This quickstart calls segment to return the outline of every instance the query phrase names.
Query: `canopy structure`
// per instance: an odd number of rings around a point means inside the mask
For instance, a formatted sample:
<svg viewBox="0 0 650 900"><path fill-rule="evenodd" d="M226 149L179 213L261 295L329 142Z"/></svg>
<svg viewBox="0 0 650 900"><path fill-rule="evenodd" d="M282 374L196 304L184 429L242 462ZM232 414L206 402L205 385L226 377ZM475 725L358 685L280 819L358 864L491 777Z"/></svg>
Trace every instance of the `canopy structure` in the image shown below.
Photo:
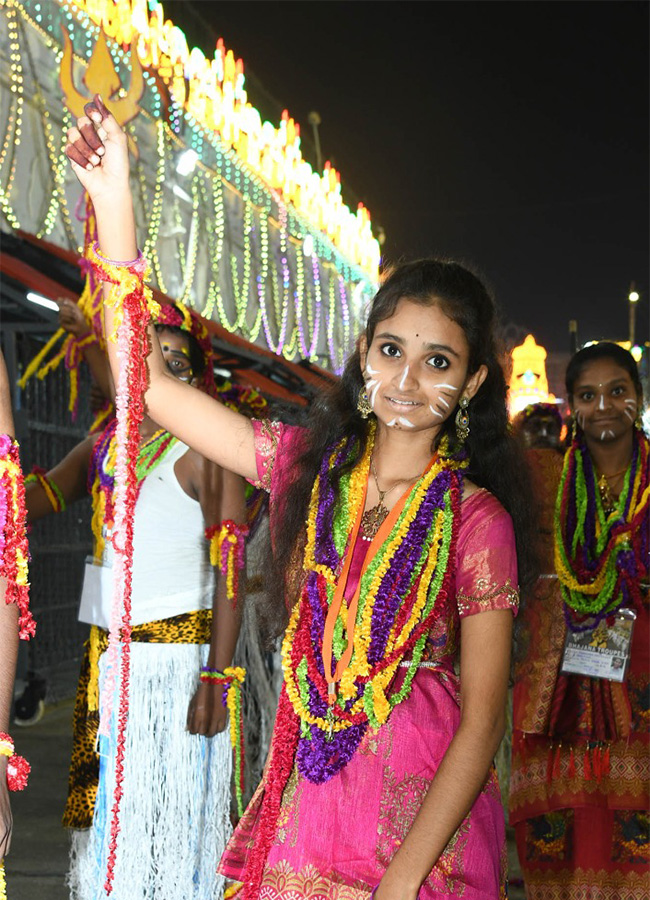
<svg viewBox="0 0 650 900"><path fill-rule="evenodd" d="M328 163L319 174L301 157L299 125L285 112L277 125L263 121L247 98L243 64L219 41L211 60L195 47L190 51L182 31L165 18L161 3L133 0L0 0L0 57L4 74L0 86L0 125L4 137L0 153L0 214L2 230L31 235L79 255L83 248L86 207L84 194L65 158L66 132L95 92L99 92L128 133L132 157L132 175L140 246L152 264L155 288L171 298L184 301L227 332L292 361L306 360L339 374L362 323L365 306L377 287L380 255L368 212L361 204L354 212L343 201L339 174Z"/></svg>

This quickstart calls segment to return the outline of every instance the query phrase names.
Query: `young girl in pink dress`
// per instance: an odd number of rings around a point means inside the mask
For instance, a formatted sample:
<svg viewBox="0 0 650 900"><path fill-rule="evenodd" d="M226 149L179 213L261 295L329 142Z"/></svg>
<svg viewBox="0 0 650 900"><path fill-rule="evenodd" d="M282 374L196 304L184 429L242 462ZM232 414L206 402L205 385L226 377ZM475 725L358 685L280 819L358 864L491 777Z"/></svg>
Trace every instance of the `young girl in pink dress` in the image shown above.
<svg viewBox="0 0 650 900"><path fill-rule="evenodd" d="M251 421L167 376L155 340L148 358L149 382L145 397L150 416L194 449L269 491L273 550L268 592L278 614L284 676L272 743L263 779L222 858L220 870L246 900L406 900L462 897L466 900L493 900L505 893L504 816L492 760L503 734L513 624L519 583L529 578L531 537L524 465L508 433L504 378L494 346L494 304L480 280L458 263L428 259L401 264L386 276L374 300L364 332L336 388L313 405L306 428ZM131 277L137 256L125 135L98 97L68 136L68 157L95 205L101 254ZM109 344L114 378L121 363ZM105 307L107 329L112 328L113 310Z"/></svg>

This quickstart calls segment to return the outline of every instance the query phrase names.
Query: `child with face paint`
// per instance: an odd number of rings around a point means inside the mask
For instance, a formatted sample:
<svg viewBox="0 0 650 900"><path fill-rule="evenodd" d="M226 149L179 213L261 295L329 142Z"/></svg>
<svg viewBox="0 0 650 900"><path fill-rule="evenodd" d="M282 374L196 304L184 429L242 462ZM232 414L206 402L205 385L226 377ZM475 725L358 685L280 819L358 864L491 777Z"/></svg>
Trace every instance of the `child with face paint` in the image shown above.
<svg viewBox="0 0 650 900"><path fill-rule="evenodd" d="M169 376L156 341L151 341L145 400L151 416L203 455L269 491L273 553L268 576L282 644L284 681L265 775L221 860L220 868L245 900L321 897L343 900L432 900L452 895L474 900L505 896L504 816L493 760L504 730L513 622L518 603L518 583L526 584L533 573L532 530L525 464L508 427L505 381L495 342L495 306L483 283L465 267L450 261L427 259L403 264L387 274L373 302L365 330L337 385L312 404L306 427L248 420ZM102 257L132 262L137 256L125 135L98 97L68 136L68 157L94 203ZM110 346L112 376L119 376L120 359ZM113 327L113 311L105 305L107 329Z"/></svg>
<svg viewBox="0 0 650 900"><path fill-rule="evenodd" d="M648 611L648 562L650 527L649 443L639 424L644 400L637 365L629 352L612 342L600 342L576 352L566 369L566 389L575 424L573 438L556 479L558 486L554 518L540 523L540 531L554 534L554 551L523 613L527 652L517 671L513 699L513 749L509 808L528 897L532 900L588 894L595 897L650 896L650 857L648 853L648 800L650 785L647 697L650 686L650 619ZM578 634L629 620L635 617L628 663L612 658L611 678L564 670L566 634Z"/></svg>
<svg viewBox="0 0 650 900"><path fill-rule="evenodd" d="M185 900L190 882L194 899L211 900L222 895L224 880L215 869L230 832L232 751L221 687L199 678L202 667L222 672L231 666L241 624L241 600L227 596L227 578L215 576L205 531L226 522L246 533L244 480L194 452L146 415L140 427L138 499L135 506L129 714L125 755L125 804L122 809L120 836L123 846L114 895L143 900ZM72 851L68 879L72 897L82 900L103 896L105 876L103 858L112 801L116 749L114 736L96 739L103 696L111 596L110 575L114 551L110 540L114 521L112 497L116 446L115 419L100 434L90 434L57 465L26 486L26 503L29 523L53 511L52 496L65 505L92 493L95 564L87 567L80 617L92 627L82 664L73 723L73 748L63 825L71 829ZM210 338L200 318L181 303L163 306L154 329L166 372L193 392L216 396ZM98 576L102 581L101 600L93 600L92 586ZM110 387L110 379L100 377L104 359L94 361L101 384Z"/></svg>

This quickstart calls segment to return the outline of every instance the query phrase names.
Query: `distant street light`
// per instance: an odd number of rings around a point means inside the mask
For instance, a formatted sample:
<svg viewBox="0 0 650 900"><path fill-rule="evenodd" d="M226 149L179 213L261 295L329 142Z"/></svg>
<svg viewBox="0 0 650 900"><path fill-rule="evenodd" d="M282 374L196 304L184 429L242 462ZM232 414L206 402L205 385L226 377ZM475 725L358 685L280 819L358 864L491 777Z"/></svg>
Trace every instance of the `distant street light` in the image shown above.
<svg viewBox="0 0 650 900"><path fill-rule="evenodd" d="M569 322L569 334L570 352L572 355L576 353L577 349L577 320L571 319Z"/></svg>
<svg viewBox="0 0 650 900"><path fill-rule="evenodd" d="M322 121L319 113L315 111L311 111L308 115L308 121L312 126L316 153L317 169L319 174L322 174L322 168L323 170L321 151L318 128Z"/></svg>
<svg viewBox="0 0 650 900"><path fill-rule="evenodd" d="M630 347L633 347L635 342L635 325L636 305L640 298L639 294L635 288L635 282L633 281L630 285L630 291L628 295L629 307L629 337Z"/></svg>

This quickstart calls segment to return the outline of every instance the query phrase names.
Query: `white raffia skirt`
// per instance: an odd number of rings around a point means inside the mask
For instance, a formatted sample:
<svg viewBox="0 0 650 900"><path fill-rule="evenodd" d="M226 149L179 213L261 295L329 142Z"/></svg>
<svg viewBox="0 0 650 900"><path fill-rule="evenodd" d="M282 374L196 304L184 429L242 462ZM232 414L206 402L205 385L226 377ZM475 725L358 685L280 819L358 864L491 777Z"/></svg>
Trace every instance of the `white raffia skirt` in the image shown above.
<svg viewBox="0 0 650 900"><path fill-rule="evenodd" d="M230 812L232 754L228 730L210 739L186 732L187 707L198 683L198 671L207 658L207 645L135 643L131 645L130 700L124 759L124 775L113 886L109 896L105 890L115 782L116 734L115 723L110 738L100 737L100 777L92 829L73 831L68 883L72 900L170 900L221 900L225 882L215 869L231 831ZM100 697L105 674L106 652L100 660Z"/></svg>

